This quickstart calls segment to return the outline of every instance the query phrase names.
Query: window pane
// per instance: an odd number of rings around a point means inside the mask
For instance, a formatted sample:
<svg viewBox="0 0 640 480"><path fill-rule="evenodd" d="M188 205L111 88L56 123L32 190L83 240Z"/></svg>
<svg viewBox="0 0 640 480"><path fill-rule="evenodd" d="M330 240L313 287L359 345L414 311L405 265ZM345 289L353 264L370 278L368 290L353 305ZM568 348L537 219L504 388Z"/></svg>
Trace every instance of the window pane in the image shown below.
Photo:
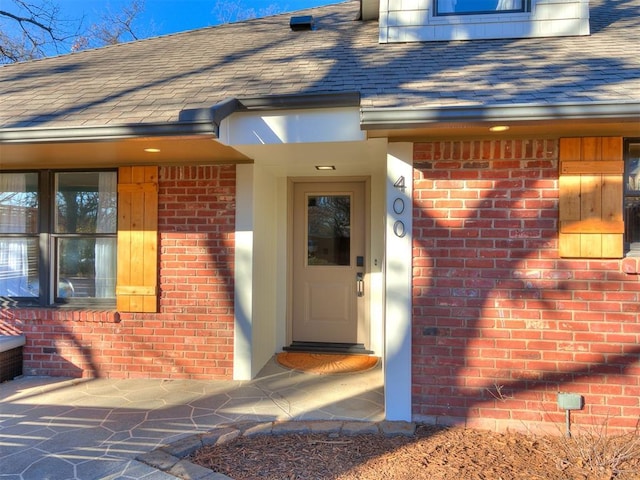
<svg viewBox="0 0 640 480"><path fill-rule="evenodd" d="M524 0L436 0L436 14L467 13L489 13L497 11L524 11Z"/></svg>
<svg viewBox="0 0 640 480"><path fill-rule="evenodd" d="M56 298L80 297L89 298L115 298L116 246L116 238L60 238L57 245L58 272Z"/></svg>
<svg viewBox="0 0 640 480"><path fill-rule="evenodd" d="M116 233L116 226L117 178L115 172L66 172L56 174L56 185L55 228L56 233L77 233L82 234L105 233Z"/></svg>
<svg viewBox="0 0 640 480"><path fill-rule="evenodd" d="M0 233L23 233L28 234L37 233L38 229L38 177L37 173L0 173Z"/></svg>
<svg viewBox="0 0 640 480"><path fill-rule="evenodd" d="M630 254L636 256L640 254L640 142L628 142L626 146L624 187L625 189L624 210L625 238L624 240L630 249Z"/></svg>
<svg viewBox="0 0 640 480"><path fill-rule="evenodd" d="M625 204L624 216L625 228L625 242L631 243L640 242L640 197L625 197Z"/></svg>
<svg viewBox="0 0 640 480"><path fill-rule="evenodd" d="M632 194L640 194L640 143L630 143L628 154L626 159L625 172L625 189Z"/></svg>
<svg viewBox="0 0 640 480"><path fill-rule="evenodd" d="M38 242L37 238L25 238L5 237L0 239L0 297L37 297L39 294L38 271Z"/></svg>
<svg viewBox="0 0 640 480"><path fill-rule="evenodd" d="M350 265L350 196L309 196L308 201L308 265Z"/></svg>

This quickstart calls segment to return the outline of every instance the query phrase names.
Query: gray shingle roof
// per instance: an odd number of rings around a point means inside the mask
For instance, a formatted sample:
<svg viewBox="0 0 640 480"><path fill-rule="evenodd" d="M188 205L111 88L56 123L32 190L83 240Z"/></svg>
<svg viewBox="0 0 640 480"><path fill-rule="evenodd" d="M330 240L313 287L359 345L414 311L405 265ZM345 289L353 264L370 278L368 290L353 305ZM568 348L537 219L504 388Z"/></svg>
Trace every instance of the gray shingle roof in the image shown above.
<svg viewBox="0 0 640 480"><path fill-rule="evenodd" d="M360 92L362 107L420 107L543 103L640 101L640 0L592 0L591 5L591 37L574 37L394 44L378 44L378 23L356 21L360 3L353 1L304 11L315 16L316 30L293 32L289 27L290 14L203 29L29 62L0 67L0 128L95 126L177 121L181 109L214 105L228 98L327 92Z"/></svg>

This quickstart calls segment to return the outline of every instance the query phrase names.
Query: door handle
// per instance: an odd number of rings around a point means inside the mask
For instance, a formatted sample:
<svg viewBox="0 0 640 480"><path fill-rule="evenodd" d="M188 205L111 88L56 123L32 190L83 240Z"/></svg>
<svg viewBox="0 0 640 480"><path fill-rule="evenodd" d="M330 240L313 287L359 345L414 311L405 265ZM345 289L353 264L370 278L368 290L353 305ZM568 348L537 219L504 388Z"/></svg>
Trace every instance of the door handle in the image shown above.
<svg viewBox="0 0 640 480"><path fill-rule="evenodd" d="M364 273L362 272L357 272L356 275L356 292L358 297L363 297L364 295Z"/></svg>

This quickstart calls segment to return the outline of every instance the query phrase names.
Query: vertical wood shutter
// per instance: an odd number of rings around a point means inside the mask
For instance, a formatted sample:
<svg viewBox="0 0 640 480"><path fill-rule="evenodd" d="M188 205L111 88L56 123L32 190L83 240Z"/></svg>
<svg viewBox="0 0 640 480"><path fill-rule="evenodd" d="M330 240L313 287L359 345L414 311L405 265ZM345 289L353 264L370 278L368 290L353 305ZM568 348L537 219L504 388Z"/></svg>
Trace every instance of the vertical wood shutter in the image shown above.
<svg viewBox="0 0 640 480"><path fill-rule="evenodd" d="M116 293L118 310L128 312L157 312L157 260L158 186L158 168L154 166L135 166L133 167L120 167L119 172L118 195L118 229L117 280Z"/></svg>
<svg viewBox="0 0 640 480"><path fill-rule="evenodd" d="M624 166L622 137L586 137L584 138L560 138L559 153L560 166L559 185L559 253L561 257L586 258L621 258L623 254L624 223L623 218L623 182Z"/></svg>

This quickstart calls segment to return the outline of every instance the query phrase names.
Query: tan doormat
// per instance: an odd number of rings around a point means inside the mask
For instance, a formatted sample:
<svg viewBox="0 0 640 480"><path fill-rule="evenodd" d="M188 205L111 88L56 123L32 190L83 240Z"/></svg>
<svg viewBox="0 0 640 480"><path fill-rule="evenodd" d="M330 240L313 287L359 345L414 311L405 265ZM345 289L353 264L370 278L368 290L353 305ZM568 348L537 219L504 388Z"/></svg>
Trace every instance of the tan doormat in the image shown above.
<svg viewBox="0 0 640 480"><path fill-rule="evenodd" d="M278 354L276 357L278 363L287 368L308 373L324 375L361 372L374 368L378 363L379 357L357 354L328 354L314 353L292 352L284 352Z"/></svg>

